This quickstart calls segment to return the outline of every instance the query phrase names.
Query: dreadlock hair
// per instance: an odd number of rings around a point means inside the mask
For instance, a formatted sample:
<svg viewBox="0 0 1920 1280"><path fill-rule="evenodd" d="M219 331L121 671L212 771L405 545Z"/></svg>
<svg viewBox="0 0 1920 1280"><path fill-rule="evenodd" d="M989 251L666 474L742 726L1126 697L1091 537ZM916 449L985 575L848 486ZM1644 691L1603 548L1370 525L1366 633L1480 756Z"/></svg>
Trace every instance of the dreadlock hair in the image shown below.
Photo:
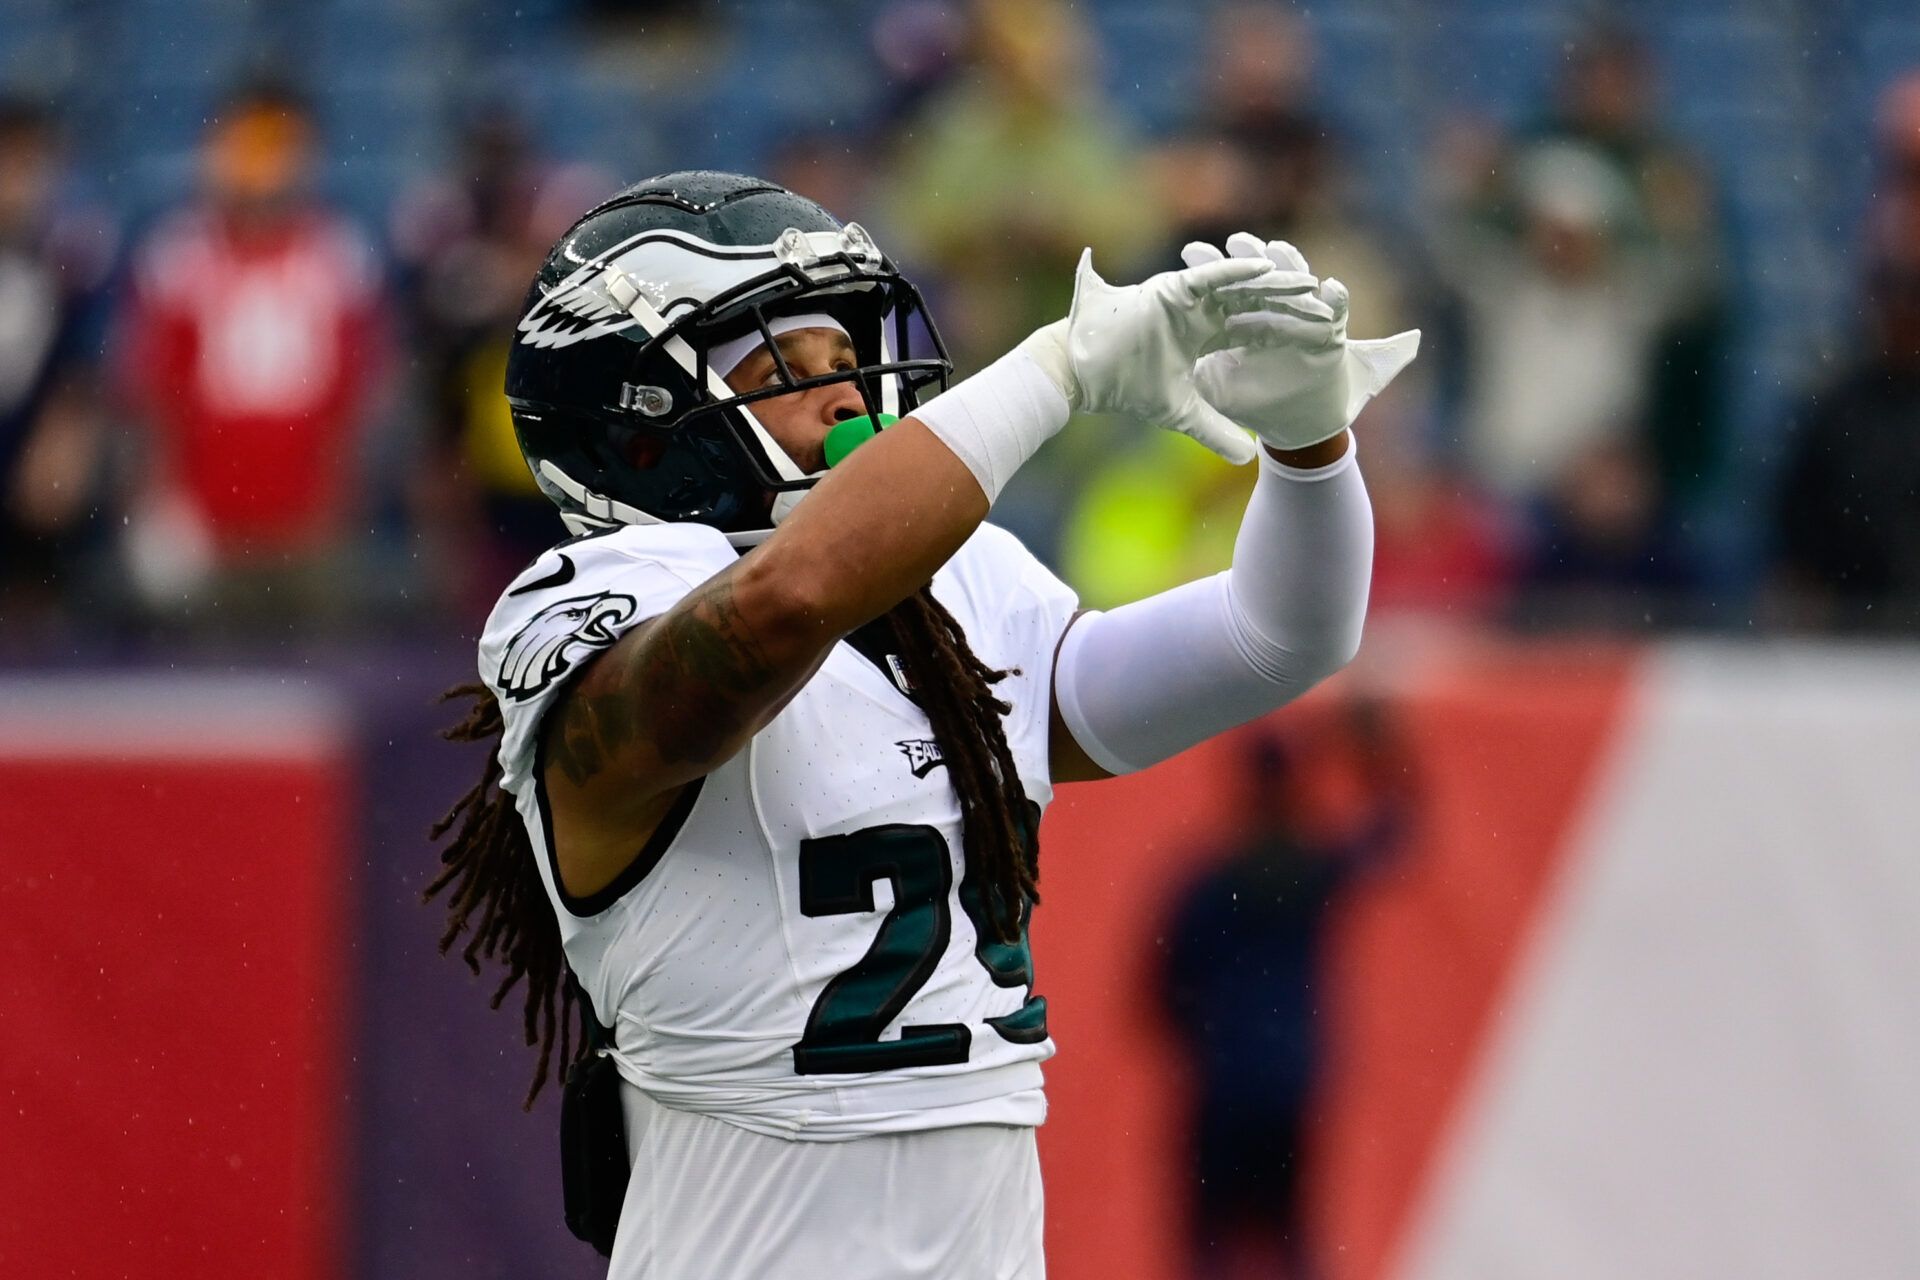
<svg viewBox="0 0 1920 1280"><path fill-rule="evenodd" d="M1012 711L1010 705L993 694L990 687L1018 669L990 670L972 651L957 620L934 598L930 588L923 588L885 615L905 666L907 679L928 719L961 809L964 858L969 873L980 877L996 942L1017 942L1028 903L1038 903L1037 847L1029 847L1024 826L1027 804L1000 718Z"/></svg>
<svg viewBox="0 0 1920 1280"><path fill-rule="evenodd" d="M523 1032L525 1044L539 1047L538 1065L523 1106L530 1110L550 1074L557 1047L562 1076L588 1052L586 1021L593 1011L567 970L558 923L549 904L527 833L502 782L498 747L504 724L496 699L484 684L475 682L448 689L441 701L468 700L466 716L440 735L449 741L492 743L480 778L430 830L435 842L452 835L440 853L441 869L422 894L425 902L447 893L448 918L438 944L443 956L468 932L461 957L476 975L486 960L506 967L489 1003L498 1010L516 984L525 981ZM924 587L884 615L905 666L907 680L929 721L962 813L963 849L968 874L980 877L996 942L1016 942L1029 904L1037 903L1037 851L1024 824L1027 806L1000 718L1011 710L990 688L1015 670L991 670L973 652L955 618Z"/></svg>
<svg viewBox="0 0 1920 1280"><path fill-rule="evenodd" d="M584 1029L576 1047L574 1036L577 985L564 981L567 972L558 924L547 902L530 843L511 798L500 786L503 773L497 752L504 725L497 700L484 683L472 682L446 690L441 701L469 700L467 715L440 735L450 741L492 743L479 779L430 830L436 842L454 831L441 856L442 869L422 893L427 902L449 889L447 923L438 942L440 954L447 954L478 910L480 917L460 955L473 973L481 973L481 959L505 964L507 972L491 996L490 1007L498 1010L517 981L526 980L523 1026L525 1044L541 1048L537 1068L523 1106L529 1111L548 1077L557 1034L563 1071L586 1049Z"/></svg>

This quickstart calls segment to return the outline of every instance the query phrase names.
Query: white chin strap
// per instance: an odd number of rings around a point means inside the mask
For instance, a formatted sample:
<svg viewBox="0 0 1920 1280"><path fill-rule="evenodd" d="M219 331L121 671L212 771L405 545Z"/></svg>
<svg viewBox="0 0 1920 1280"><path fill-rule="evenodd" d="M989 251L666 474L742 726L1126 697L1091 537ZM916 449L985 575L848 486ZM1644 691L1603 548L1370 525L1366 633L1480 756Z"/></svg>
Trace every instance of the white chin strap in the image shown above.
<svg viewBox="0 0 1920 1280"><path fill-rule="evenodd" d="M562 469L550 460L542 460L539 464L541 474L583 508L582 512L561 511L562 521L572 533L577 535L615 524L661 524L658 519L630 505L594 492L567 475Z"/></svg>
<svg viewBox="0 0 1920 1280"><path fill-rule="evenodd" d="M630 505L594 492L573 479L551 461L543 460L540 464L541 473L583 508L579 511L561 510L560 519L571 535L580 536L624 525L650 525L667 523ZM738 548L752 547L771 534L771 528L725 534L730 544ZM797 493L783 496L802 496Z"/></svg>
<svg viewBox="0 0 1920 1280"><path fill-rule="evenodd" d="M781 491L777 494L771 508L770 522L777 527L811 491L811 489Z"/></svg>

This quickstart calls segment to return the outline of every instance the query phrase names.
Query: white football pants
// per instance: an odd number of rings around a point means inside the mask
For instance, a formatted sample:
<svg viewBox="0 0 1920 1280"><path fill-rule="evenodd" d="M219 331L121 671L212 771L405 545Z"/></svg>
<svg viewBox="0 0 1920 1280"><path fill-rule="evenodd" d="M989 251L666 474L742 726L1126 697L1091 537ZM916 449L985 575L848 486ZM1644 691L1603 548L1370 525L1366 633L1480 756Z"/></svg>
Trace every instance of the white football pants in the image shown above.
<svg viewBox="0 0 1920 1280"><path fill-rule="evenodd" d="M628 1188L609 1274L610 1280L1015 1280L1043 1280L1043 1201L1034 1129L978 1126L879 1135L841 1142L791 1141L753 1133L715 1118L663 1107L625 1081L622 1096L634 1176Z"/></svg>

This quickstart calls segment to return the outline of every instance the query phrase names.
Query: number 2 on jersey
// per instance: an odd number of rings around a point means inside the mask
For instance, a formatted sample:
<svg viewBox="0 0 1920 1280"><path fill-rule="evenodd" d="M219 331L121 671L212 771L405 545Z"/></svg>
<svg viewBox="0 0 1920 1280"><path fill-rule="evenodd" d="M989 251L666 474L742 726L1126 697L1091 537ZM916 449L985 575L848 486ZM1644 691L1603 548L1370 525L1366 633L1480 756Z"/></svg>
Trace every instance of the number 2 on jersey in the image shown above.
<svg viewBox="0 0 1920 1280"><path fill-rule="evenodd" d="M795 1071L800 1074L833 1074L880 1071L966 1062L971 1045L971 1030L959 1022L902 1027L897 1040L883 1041L879 1037L932 975L951 938L952 867L946 842L936 827L891 823L844 835L803 840L798 854L802 912L814 917L874 911L874 883L887 879L895 899L865 956L828 982L813 1006L803 1038L794 1047ZM997 987L1032 986L1032 968L1025 910L1018 943L992 942L983 893L972 874L967 875L957 896L977 931L976 955ZM987 1021L1004 1040L1032 1044L1046 1038L1045 999L1031 994L1019 1010Z"/></svg>

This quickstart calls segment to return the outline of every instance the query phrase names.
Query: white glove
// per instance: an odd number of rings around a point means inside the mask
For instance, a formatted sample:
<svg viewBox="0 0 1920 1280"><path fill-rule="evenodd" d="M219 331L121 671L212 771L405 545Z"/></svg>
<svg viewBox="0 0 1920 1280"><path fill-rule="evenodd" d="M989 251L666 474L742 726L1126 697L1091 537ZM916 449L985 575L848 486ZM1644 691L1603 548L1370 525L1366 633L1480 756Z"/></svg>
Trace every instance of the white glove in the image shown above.
<svg viewBox="0 0 1920 1280"><path fill-rule="evenodd" d="M1263 319L1243 328L1241 318L1265 315L1288 299L1297 286L1264 257L1216 257L1183 270L1158 274L1135 286L1111 286L1094 270L1089 249L1080 260L1070 317L1038 331L1020 345L1053 379L1074 408L1094 412L1115 412L1185 434L1237 465L1255 457L1255 447L1244 431L1207 399L1196 384L1195 363L1203 354L1233 341L1257 346L1284 339Z"/></svg>
<svg viewBox="0 0 1920 1280"><path fill-rule="evenodd" d="M1121 413L1184 433L1238 465L1256 455L1254 440L1204 399L1195 382L1195 363L1203 353L1238 342L1252 348L1285 338L1273 329L1271 308L1282 305L1297 288L1263 256L1221 258L1122 288L1109 285L1094 271L1088 249L1079 262L1074 301L1069 317L1038 330L1000 360L917 408L913 414L967 466L991 504L1017 469L1066 422L1072 409Z"/></svg>
<svg viewBox="0 0 1920 1280"><path fill-rule="evenodd" d="M1181 256L1191 270L1237 261L1269 263L1276 275L1263 281L1274 304L1263 312L1238 314L1230 329L1238 346L1206 355L1195 368L1193 380L1206 402L1277 449L1299 449L1327 440L1352 424L1369 400L1383 389L1418 353L1420 330L1411 330L1381 340L1349 340L1346 335L1349 298L1345 286L1335 279L1315 280L1303 256L1285 241L1265 242L1243 231L1227 240L1227 253L1202 241L1186 245Z"/></svg>

